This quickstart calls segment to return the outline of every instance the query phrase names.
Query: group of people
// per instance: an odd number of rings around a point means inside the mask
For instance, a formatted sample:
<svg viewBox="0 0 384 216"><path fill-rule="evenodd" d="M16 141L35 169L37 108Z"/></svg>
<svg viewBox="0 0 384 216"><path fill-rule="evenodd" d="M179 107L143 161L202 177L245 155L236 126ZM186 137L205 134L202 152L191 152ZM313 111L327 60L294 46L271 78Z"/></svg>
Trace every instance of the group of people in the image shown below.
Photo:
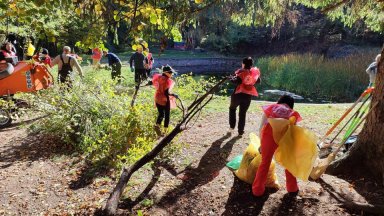
<svg viewBox="0 0 384 216"><path fill-rule="evenodd" d="M154 59L148 48L146 48L142 45L138 45L136 52L130 57L129 63L131 71L135 73L135 78L136 88L138 88L141 82L145 80L150 77L150 74L154 63ZM111 75L112 79L117 79L119 84L121 81L121 73L122 63L119 57L115 54L111 52L105 51L107 50L102 51L102 50L98 48L93 48L92 51L92 61L94 67L98 67L103 56L108 57L108 64L112 70ZM146 52L146 56L144 53L144 48Z"/></svg>
<svg viewBox="0 0 384 216"><path fill-rule="evenodd" d="M300 114L294 110L294 100L291 96L285 95L280 97L276 104L268 105L262 107L263 113L261 123L259 129L259 136L261 140L261 145L260 150L262 158L252 185L252 194L257 197L264 195L270 165L274 154L278 146L274 138L272 128L268 120L272 118L282 118L288 120L294 121L294 124L302 120ZM253 60L250 56L243 59L241 68L236 71L229 79L237 86L231 96L229 111L229 128L228 135L234 132L236 124L236 116L237 108L239 108L238 119L238 135L242 136L244 132L247 111L250 106L252 97L258 95L255 85L261 81L261 74L258 68L253 66ZM171 90L174 85L172 78L173 69L170 66L163 67L163 75L154 76L153 81L156 88L155 99L158 112L158 117L156 123L155 130L159 131L163 118L165 117L164 127L167 128L169 124L169 112L170 108L175 107L175 94L171 93ZM299 190L296 177L287 170L285 170L286 178L286 187L289 194L294 196L298 194ZM377 66L381 57L379 54L366 71L370 76L370 86L374 84L377 72Z"/></svg>
<svg viewBox="0 0 384 216"><path fill-rule="evenodd" d="M274 104L262 107L263 114L259 130L259 134L261 141L261 150L262 159L257 171L252 187L253 196L262 196L265 191L265 187L269 168L274 154L278 146L273 137L273 131L268 119L273 118L294 119L295 124L302 120L300 114L294 110L294 99L290 96L284 95ZM252 57L247 57L242 60L242 67L235 72L229 79L237 86L231 96L229 111L229 129L228 134L232 134L235 130L236 124L236 116L237 108L239 108L237 130L239 136L243 136L246 120L246 114L251 102L253 96L259 96L255 86L261 81L261 72L254 64ZM172 78L175 71L171 66L167 65L162 67L162 74L154 74L150 83L155 87L155 103L157 108L158 114L154 128L157 134L161 135L168 130L170 119L170 110L176 106L176 99L179 97L171 91L175 84ZM71 57L70 52L70 47L64 46L62 54L58 56L51 61L46 49L42 50L41 55L45 57L44 63L53 66L57 64L59 69L59 82L66 82L68 75L76 68L82 77L82 70L75 58ZM136 51L131 57L129 61L131 71L135 71L135 76L136 88L138 88L141 82L149 77L154 60L150 52L146 57L143 53L144 46L139 46ZM112 78L121 79L121 61L116 54L107 51L103 51L103 55L108 58L108 62L112 69ZM286 169L286 186L289 193L295 195L299 190L296 178ZM373 63L368 67L366 71L370 76L370 85L374 85L375 78L377 73L377 65L381 56L379 54ZM94 49L93 52L94 65L98 64L101 58L101 51ZM6 43L6 50L3 50L3 55L11 56L14 55L10 45Z"/></svg>

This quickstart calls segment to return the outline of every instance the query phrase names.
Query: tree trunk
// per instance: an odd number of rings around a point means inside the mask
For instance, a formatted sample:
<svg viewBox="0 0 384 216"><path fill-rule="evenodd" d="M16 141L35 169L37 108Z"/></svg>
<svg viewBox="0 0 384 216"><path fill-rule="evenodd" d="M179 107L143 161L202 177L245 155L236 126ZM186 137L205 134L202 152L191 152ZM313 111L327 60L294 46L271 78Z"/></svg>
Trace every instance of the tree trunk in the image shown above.
<svg viewBox="0 0 384 216"><path fill-rule="evenodd" d="M380 61L378 66L375 91L372 96L372 104L378 102L377 106L367 118L363 128L359 135L357 142L353 145L348 154L339 160L332 163L327 171L331 174L350 174L350 171L356 169L362 173L366 170L369 171L376 178L384 184L384 49L383 47Z"/></svg>

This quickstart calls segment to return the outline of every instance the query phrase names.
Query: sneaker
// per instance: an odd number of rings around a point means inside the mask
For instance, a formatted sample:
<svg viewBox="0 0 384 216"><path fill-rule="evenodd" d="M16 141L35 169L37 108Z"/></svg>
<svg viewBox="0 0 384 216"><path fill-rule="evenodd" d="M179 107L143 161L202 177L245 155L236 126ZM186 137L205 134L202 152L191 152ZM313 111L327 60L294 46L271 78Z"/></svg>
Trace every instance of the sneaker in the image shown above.
<svg viewBox="0 0 384 216"><path fill-rule="evenodd" d="M240 137L242 137L244 135L244 131L242 131L240 132L239 130L238 135Z"/></svg>
<svg viewBox="0 0 384 216"><path fill-rule="evenodd" d="M227 135L232 135L234 131L234 128L230 128L227 132Z"/></svg>
<svg viewBox="0 0 384 216"><path fill-rule="evenodd" d="M159 125L155 125L154 128L155 131L158 136L161 136L162 132L161 134L161 129Z"/></svg>

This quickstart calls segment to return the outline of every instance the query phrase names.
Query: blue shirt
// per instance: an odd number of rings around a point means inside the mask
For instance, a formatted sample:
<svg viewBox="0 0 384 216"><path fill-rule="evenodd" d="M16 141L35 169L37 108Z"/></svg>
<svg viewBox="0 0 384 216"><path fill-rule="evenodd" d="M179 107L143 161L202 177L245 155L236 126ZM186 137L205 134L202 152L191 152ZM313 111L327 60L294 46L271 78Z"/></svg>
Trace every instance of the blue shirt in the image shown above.
<svg viewBox="0 0 384 216"><path fill-rule="evenodd" d="M120 59L118 58L116 54L112 53L108 52L110 53L107 53L106 55L108 59L108 64L111 65L117 63L121 63Z"/></svg>

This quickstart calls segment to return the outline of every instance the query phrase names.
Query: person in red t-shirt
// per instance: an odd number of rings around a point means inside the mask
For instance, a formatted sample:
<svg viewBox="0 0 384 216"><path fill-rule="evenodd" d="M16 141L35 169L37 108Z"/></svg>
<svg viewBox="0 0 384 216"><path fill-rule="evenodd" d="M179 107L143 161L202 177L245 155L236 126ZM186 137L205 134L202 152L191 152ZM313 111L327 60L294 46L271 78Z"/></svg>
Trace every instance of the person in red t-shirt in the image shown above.
<svg viewBox="0 0 384 216"><path fill-rule="evenodd" d="M96 67L98 66L103 55L102 51L98 48L97 47L93 49L92 50L92 54L93 66Z"/></svg>
<svg viewBox="0 0 384 216"><path fill-rule="evenodd" d="M246 117L246 113L251 103L252 96L258 96L257 89L256 91L255 85L260 79L260 72L258 68L253 66L253 61L251 57L243 58L242 64L242 68L236 71L234 76L232 76L231 81L238 85L235 90L231 96L231 100L229 110L229 120L230 128L228 132L230 134L232 133L236 125L236 110L239 106L239 112L238 133L240 137L244 134L244 130Z"/></svg>
<svg viewBox="0 0 384 216"><path fill-rule="evenodd" d="M33 58L34 60L44 64L47 66L51 67L51 62L52 60L47 49L46 48L42 48L40 53L36 55L33 56Z"/></svg>
<svg viewBox="0 0 384 216"><path fill-rule="evenodd" d="M176 98L179 97L175 94L171 93L172 89L174 85L174 81L171 78L174 71L169 65L162 67L163 74L154 74L152 81L153 86L156 88L155 97L155 103L158 111L158 115L155 127L155 131L159 136L161 133L160 126L164 118L164 129L166 133L169 125L170 117L170 109L176 107Z"/></svg>
<svg viewBox="0 0 384 216"><path fill-rule="evenodd" d="M298 112L293 110L294 104L294 100L291 96L285 95L278 100L277 104L268 105L262 107L264 113L262 119L260 127L261 153L262 159L257 171L254 181L252 185L252 189L253 195L258 196L262 196L265 190L265 186L267 179L268 171L274 154L278 146L274 140L272 128L267 119L270 118L283 118L289 120L290 117L294 116L296 120L296 123L302 120L301 116ZM295 177L287 170L285 170L286 178L286 183L287 191L291 194L297 194L299 189L298 188L297 181Z"/></svg>

